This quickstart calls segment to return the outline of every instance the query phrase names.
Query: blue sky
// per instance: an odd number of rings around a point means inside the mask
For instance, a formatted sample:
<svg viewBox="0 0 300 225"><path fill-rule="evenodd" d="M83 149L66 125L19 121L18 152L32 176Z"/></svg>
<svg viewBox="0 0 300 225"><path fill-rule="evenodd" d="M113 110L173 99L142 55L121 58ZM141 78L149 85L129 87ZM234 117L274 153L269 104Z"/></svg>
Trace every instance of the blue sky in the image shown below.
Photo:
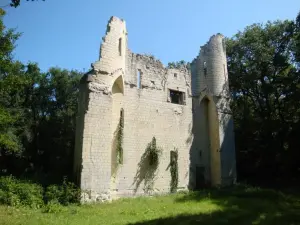
<svg viewBox="0 0 300 225"><path fill-rule="evenodd" d="M245 26L277 19L294 19L300 9L300 0L209 0L205 1L199 0L78 0L48 0L44 2L40 0L35 2L21 0L22 4L18 9L6 7L7 14L4 20L6 27L15 28L23 34L18 43L15 52L15 58L25 63L30 62L37 62L43 71L52 66L88 71L92 62L98 61L101 40L105 33L107 22L112 15L122 18L126 21L128 33L129 48L136 53L145 53L152 54L166 64L171 61L185 60L190 61L198 54L200 46L204 44L212 34L221 33L229 37L233 35L239 30L243 30ZM10 0L0 0L0 7L8 4Z"/></svg>

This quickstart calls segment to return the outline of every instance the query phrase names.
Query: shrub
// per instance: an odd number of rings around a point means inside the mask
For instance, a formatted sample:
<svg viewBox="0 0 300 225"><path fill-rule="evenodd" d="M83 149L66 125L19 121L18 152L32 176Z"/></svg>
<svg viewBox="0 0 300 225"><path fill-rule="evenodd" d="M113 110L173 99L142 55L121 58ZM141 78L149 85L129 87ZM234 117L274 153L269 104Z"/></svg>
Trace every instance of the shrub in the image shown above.
<svg viewBox="0 0 300 225"><path fill-rule="evenodd" d="M43 189L40 185L26 181L18 180L11 176L7 177L0 177L0 204L6 204L12 206L28 206L32 208L39 208L44 205L43 204Z"/></svg>
<svg viewBox="0 0 300 225"><path fill-rule="evenodd" d="M60 186L56 185L51 185L47 187L45 193L45 199L46 203L54 202L57 201L55 202L60 202L60 201L62 194L62 190Z"/></svg>
<svg viewBox="0 0 300 225"><path fill-rule="evenodd" d="M53 201L48 202L44 207L42 211L44 213L57 213L61 212L65 210L61 204L57 201L53 200Z"/></svg>
<svg viewBox="0 0 300 225"><path fill-rule="evenodd" d="M79 187L78 189L74 183L68 182L65 178L62 185L50 185L45 189L40 185L27 181L19 180L11 176L6 177L0 177L0 204L3 204L16 207L21 206L27 206L33 208L40 208L44 205L44 201L49 205L43 210L50 212L55 212L59 209L54 209L58 203L59 204L67 205L71 203L79 203L81 193Z"/></svg>
<svg viewBox="0 0 300 225"><path fill-rule="evenodd" d="M48 186L45 192L45 199L47 203L52 202L56 202L60 203L64 205L67 205L71 203L79 203L80 199L80 193L81 195L80 189L76 187L76 185L72 183L67 181L65 178L62 185L52 185Z"/></svg>

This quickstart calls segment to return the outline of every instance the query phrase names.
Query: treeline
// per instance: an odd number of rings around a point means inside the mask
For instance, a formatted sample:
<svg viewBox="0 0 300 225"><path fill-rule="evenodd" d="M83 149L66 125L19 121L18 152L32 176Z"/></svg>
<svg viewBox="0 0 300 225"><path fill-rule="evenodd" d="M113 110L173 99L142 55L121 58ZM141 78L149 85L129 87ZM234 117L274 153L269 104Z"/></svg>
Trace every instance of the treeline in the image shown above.
<svg viewBox="0 0 300 225"><path fill-rule="evenodd" d="M243 32L238 32L235 36L227 40L227 54L230 88L233 100L232 104L235 126L238 178L243 181L264 185L281 187L300 184L300 78L300 12L295 21L277 21L264 24L254 24L245 28Z"/></svg>
<svg viewBox="0 0 300 225"><path fill-rule="evenodd" d="M6 29L3 22L4 11L0 9L0 121L0 175L7 175L11 174L18 177L36 180L45 185L52 183L61 183L65 175L72 181L72 169L74 145L75 121L77 106L78 86L82 73L58 68L51 68L46 72L41 72L37 64L34 63L24 64L13 59L12 54L16 42L21 35L12 29Z"/></svg>
<svg viewBox="0 0 300 225"><path fill-rule="evenodd" d="M251 25L227 40L228 68L235 128L238 177L239 181L245 181L256 184L283 185L297 184L300 180L300 75L300 14L295 21L278 21ZM3 21L4 11L0 11L1 16L0 21L0 175L13 175L19 178L25 178L37 181L46 186L53 183L61 183L65 176L72 181L72 169L75 135L75 121L77 110L78 84L83 73L57 68L51 68L46 72L42 72L36 63L24 64L13 59L12 54L15 43L21 36L14 30L5 28ZM169 63L170 68L185 66L186 62L182 61L177 63Z"/></svg>

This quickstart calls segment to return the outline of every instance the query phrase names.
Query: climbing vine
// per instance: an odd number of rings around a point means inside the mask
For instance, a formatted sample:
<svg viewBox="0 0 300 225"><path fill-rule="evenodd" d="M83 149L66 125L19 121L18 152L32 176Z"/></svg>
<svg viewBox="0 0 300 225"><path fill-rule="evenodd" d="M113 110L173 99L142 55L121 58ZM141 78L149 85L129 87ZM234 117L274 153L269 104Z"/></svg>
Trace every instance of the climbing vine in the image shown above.
<svg viewBox="0 0 300 225"><path fill-rule="evenodd" d="M171 151L170 160L170 168L171 178L170 187L171 193L175 193L177 191L178 183L178 151L177 149L173 149L175 150Z"/></svg>
<svg viewBox="0 0 300 225"><path fill-rule="evenodd" d="M139 183L143 180L145 181L144 186L144 190L147 194L154 190L153 189L157 170L160 162L160 157L162 153L162 148L158 147L156 142L156 138L154 136L151 141L147 146L145 152L142 156L141 161L139 165L139 173L138 175Z"/></svg>
<svg viewBox="0 0 300 225"><path fill-rule="evenodd" d="M123 109L121 109L120 117L118 126L117 130L116 141L117 139L116 150L117 162L118 164L122 164L123 162L123 138L124 120L124 116Z"/></svg>
<svg viewBox="0 0 300 225"><path fill-rule="evenodd" d="M157 147L156 143L156 139L157 138L153 137L151 142L148 145L146 149L146 152L148 153L149 161L149 165L151 166L160 164L159 163L159 158L161 154L162 150L161 148Z"/></svg>

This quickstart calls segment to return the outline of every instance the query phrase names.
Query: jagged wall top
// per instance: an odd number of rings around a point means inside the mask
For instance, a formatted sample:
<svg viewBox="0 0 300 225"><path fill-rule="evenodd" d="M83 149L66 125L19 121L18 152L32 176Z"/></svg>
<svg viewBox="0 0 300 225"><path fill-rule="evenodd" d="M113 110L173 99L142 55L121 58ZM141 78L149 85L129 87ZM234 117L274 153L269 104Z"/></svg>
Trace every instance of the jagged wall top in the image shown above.
<svg viewBox="0 0 300 225"><path fill-rule="evenodd" d="M208 42L204 45L200 47L200 55L207 52L211 51L212 48L216 50L220 53L226 54L226 49L224 36L222 34L218 33L218 34L211 36ZM223 48L220 48L221 47Z"/></svg>
<svg viewBox="0 0 300 225"><path fill-rule="evenodd" d="M218 34L211 36L209 40L205 45L201 46L199 54L193 61L191 65L192 69L192 92L194 96L198 96L204 91L211 95L218 96L225 94L224 89L227 89L228 83L227 65L226 54L225 40L222 34L218 33Z"/></svg>
<svg viewBox="0 0 300 225"><path fill-rule="evenodd" d="M118 69L122 69L125 70L125 62L127 46L127 34L126 23L124 20L114 16L112 16L108 22L106 31L106 35L102 39L103 41L100 48L99 61L95 62L92 66L95 71L104 74L108 74Z"/></svg>

